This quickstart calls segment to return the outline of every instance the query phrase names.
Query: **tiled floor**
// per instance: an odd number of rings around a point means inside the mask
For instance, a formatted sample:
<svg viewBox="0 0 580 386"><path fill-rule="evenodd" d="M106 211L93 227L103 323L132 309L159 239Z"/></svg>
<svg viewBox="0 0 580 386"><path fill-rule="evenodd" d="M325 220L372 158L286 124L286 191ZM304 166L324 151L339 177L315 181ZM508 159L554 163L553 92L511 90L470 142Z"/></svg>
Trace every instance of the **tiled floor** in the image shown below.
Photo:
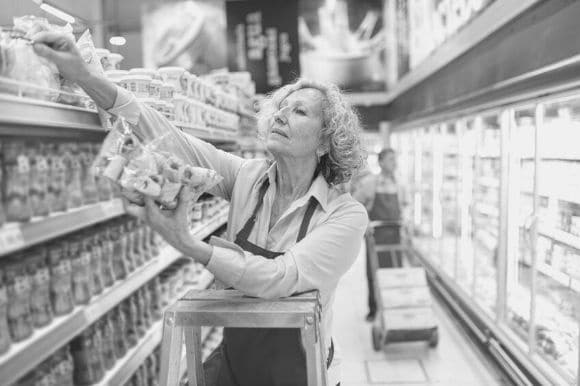
<svg viewBox="0 0 580 386"><path fill-rule="evenodd" d="M342 280L337 292L335 305L334 338L340 346L342 359L342 386L425 386L429 385L480 386L508 385L479 352L469 342L450 315L439 304L435 304L435 311L438 319L440 339L438 347L432 350L424 343L400 343L387 345L382 352L375 352L372 347L369 323L363 321L367 311L366 300L367 293L366 284L364 250L353 267Z"/></svg>

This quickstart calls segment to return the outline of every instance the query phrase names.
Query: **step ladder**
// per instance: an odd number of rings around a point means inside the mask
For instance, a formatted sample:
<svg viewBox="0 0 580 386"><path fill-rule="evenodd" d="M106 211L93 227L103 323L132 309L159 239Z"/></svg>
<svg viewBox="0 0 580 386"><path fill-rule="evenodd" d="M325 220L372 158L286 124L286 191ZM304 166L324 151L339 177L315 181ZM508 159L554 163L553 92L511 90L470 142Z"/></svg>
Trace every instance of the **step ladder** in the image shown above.
<svg viewBox="0 0 580 386"><path fill-rule="evenodd" d="M312 291L286 298L270 300L249 297L236 290L192 290L165 311L164 318L159 385L164 386L174 386L179 384L184 336L189 386L206 386L202 362L201 326L243 328L300 328L302 343L305 351L307 371L307 386L326 386L326 351L320 322L321 318L321 305L318 291Z"/></svg>

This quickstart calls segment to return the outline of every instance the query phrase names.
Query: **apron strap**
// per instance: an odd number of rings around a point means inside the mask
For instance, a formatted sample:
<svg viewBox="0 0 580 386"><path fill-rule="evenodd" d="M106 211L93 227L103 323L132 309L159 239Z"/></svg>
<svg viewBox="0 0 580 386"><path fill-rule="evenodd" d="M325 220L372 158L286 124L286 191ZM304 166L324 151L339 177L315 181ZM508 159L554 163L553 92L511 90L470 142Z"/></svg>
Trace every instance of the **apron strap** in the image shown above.
<svg viewBox="0 0 580 386"><path fill-rule="evenodd" d="M314 197L311 197L306 211L302 222L300 228L299 233L297 238L297 242L300 242L306 235L312 218L315 210L317 206L318 202Z"/></svg>
<svg viewBox="0 0 580 386"><path fill-rule="evenodd" d="M247 221L243 227L238 233L236 238L239 239L247 240L255 224L259 210L263 202L264 198L269 186L269 180L270 179L266 178L259 191L258 200L251 217Z"/></svg>

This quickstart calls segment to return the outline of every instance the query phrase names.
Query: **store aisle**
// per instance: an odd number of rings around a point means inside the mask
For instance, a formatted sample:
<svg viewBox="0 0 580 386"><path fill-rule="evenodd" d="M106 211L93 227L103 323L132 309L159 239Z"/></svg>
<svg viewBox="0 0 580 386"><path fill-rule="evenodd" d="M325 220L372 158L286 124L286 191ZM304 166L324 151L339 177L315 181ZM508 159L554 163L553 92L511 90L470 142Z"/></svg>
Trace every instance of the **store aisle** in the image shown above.
<svg viewBox="0 0 580 386"><path fill-rule="evenodd" d="M403 343L387 345L383 352L375 352L372 347L370 329L370 324L364 321L367 310L366 301L367 292L365 274L365 258L363 249L353 268L344 277L337 291L335 307L335 318L334 325L335 337L341 346L343 359L342 374L342 386L403 386L450 385L489 386L509 384L501 378L468 341L449 314L444 310L440 304L436 304L435 309L439 322L440 344L436 349L429 349L425 343Z"/></svg>

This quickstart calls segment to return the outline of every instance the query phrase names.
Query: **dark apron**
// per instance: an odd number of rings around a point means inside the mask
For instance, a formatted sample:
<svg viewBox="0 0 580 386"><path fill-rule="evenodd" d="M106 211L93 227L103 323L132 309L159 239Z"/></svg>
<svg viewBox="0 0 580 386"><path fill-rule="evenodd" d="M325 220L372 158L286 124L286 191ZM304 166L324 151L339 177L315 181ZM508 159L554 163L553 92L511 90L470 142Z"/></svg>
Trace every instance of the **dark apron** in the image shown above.
<svg viewBox="0 0 580 386"><path fill-rule="evenodd" d="M291 328L224 328L222 345L209 357L207 362L219 360L220 364L215 384L219 386L304 386L307 384L305 353L301 341L299 329ZM246 251L270 259L274 259L284 253L267 250L248 241L250 235L256 221L258 213L269 185L267 179L260 188L258 202L251 216L237 235L235 240L236 244ZM312 196L310 200L299 231L297 242L301 241L305 236L318 202ZM331 363L334 350L332 342L326 366ZM215 366L207 363L206 368L206 376L208 371L207 367Z"/></svg>

